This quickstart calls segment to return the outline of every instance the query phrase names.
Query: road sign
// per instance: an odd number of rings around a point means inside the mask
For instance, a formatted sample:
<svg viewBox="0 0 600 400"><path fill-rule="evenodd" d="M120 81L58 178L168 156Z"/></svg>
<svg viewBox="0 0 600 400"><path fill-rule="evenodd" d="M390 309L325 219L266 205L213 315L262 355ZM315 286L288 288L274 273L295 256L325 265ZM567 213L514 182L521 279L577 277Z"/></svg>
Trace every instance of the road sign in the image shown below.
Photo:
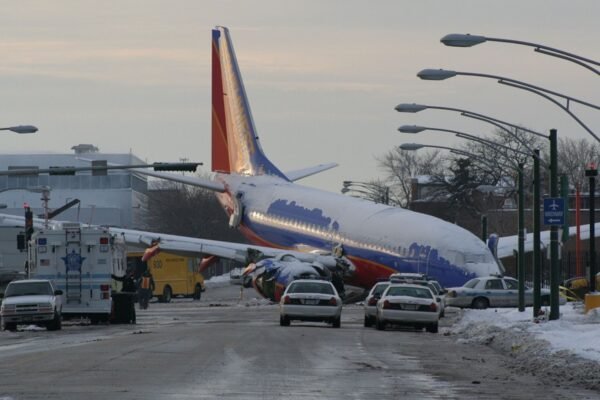
<svg viewBox="0 0 600 400"><path fill-rule="evenodd" d="M565 217L564 198L545 198L543 202L543 223L546 225L563 225Z"/></svg>

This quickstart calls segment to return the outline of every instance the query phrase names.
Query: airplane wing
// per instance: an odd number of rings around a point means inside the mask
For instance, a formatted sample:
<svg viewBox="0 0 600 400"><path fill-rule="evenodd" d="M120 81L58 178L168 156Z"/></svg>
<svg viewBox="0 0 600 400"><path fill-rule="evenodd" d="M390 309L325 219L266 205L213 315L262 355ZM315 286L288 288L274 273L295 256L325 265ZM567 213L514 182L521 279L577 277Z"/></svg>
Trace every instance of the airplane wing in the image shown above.
<svg viewBox="0 0 600 400"><path fill-rule="evenodd" d="M253 254L259 254L263 257L275 257L287 254L294 256L299 260L308 263L317 261L329 265L335 265L335 261L332 256L313 253L308 253L304 252L238 243L180 236L143 231L117 228L109 228L109 231L113 234L121 235L127 244L135 247L148 248L155 240L159 240L159 247L161 251L190 256L215 256L247 263L251 259Z"/></svg>
<svg viewBox="0 0 600 400"><path fill-rule="evenodd" d="M325 164L319 164L319 165L307 168L291 171L285 173L286 177L291 181L295 181L324 171L338 166L338 163L329 163Z"/></svg>
<svg viewBox="0 0 600 400"><path fill-rule="evenodd" d="M512 235L510 236L499 237L498 241L497 254L498 258L503 258L513 256L518 249L518 235ZM550 230L540 231L541 248L546 248L550 243ZM533 252L533 233L528 233L525 238L525 252ZM584 240L589 239L590 235L589 228L589 224L584 225L580 225L580 237ZM576 237L576 226L569 227L569 237ZM595 223L595 229L600 235L600 223ZM562 235L559 232L559 240Z"/></svg>
<svg viewBox="0 0 600 400"><path fill-rule="evenodd" d="M252 259L258 256L262 258L276 257L284 255L291 255L301 261L309 263L320 262L328 266L335 266L336 262L334 256L301 251L275 248L238 243L205 239L159 233L146 231L125 229L110 227L109 231L113 234L122 236L128 245L145 249L149 247L154 240L159 240L159 249L165 251L183 255L204 257L211 256L235 260L240 262L259 261ZM6 214L0 214L0 226L24 226L24 217ZM33 218L33 225L35 229L44 229L45 219ZM48 228L59 228L65 221L48 220ZM94 226L92 225L82 224L82 226Z"/></svg>

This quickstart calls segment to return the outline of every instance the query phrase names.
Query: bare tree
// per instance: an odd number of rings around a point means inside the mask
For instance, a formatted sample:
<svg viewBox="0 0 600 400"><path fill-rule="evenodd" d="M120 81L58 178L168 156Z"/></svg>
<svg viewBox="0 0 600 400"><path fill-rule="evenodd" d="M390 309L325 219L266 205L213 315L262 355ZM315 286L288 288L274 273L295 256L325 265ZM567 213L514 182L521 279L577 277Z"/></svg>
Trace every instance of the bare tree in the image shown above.
<svg viewBox="0 0 600 400"><path fill-rule="evenodd" d="M157 190L150 190L148 197L148 224L150 229L157 232L210 239L238 242L246 242L243 236L236 230L229 227L227 217L216 198L213 192L199 188L168 182L163 182L158 184Z"/></svg>
<svg viewBox="0 0 600 400"><path fill-rule="evenodd" d="M560 173L567 176L570 184L582 190L588 190L588 180L585 176L585 170L590 162L597 165L600 160L600 145L596 142L591 142L585 139L560 138L559 141L558 161Z"/></svg>
<svg viewBox="0 0 600 400"><path fill-rule="evenodd" d="M391 202L400 206L400 207L407 208L411 198L411 194L412 179L420 175L431 175L444 170L444 163L439 151L419 152L403 150L397 147L388 152L378 159L379 168L385 172L386 176L385 180L390 188L390 194Z"/></svg>

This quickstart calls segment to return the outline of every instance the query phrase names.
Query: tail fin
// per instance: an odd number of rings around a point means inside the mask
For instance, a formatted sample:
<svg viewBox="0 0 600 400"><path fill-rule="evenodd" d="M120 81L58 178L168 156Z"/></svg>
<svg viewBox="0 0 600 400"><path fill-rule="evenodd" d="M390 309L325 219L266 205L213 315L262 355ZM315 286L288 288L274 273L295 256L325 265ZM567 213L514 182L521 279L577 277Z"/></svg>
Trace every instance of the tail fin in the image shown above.
<svg viewBox="0 0 600 400"><path fill-rule="evenodd" d="M217 27L212 32L212 170L216 172L230 172L248 175L261 175L265 174L274 175L287 179L283 173L269 161L264 154L259 142L240 72L228 29L224 27Z"/></svg>

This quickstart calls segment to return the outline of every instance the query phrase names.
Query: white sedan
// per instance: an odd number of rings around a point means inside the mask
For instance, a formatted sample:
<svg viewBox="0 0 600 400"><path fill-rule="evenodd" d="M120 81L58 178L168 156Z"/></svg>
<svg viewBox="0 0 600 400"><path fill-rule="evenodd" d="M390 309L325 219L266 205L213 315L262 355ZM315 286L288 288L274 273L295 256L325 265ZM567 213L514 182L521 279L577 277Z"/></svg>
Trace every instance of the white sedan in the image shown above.
<svg viewBox="0 0 600 400"><path fill-rule="evenodd" d="M371 289L369 293L364 302L364 327L371 327L375 321L376 313L376 305L382 294L389 285L391 283L388 281L383 281L375 284Z"/></svg>
<svg viewBox="0 0 600 400"><path fill-rule="evenodd" d="M376 326L377 330L384 330L388 323L413 326L419 328L426 327L427 332L437 333L440 313L438 304L440 301L436 299L431 289L425 286L408 284L390 284L377 303Z"/></svg>
<svg viewBox="0 0 600 400"><path fill-rule="evenodd" d="M324 280L303 279L292 281L287 287L280 301L280 326L289 326L291 320L310 321L322 321L331 323L334 328L339 328L341 324L342 301L332 283Z"/></svg>

